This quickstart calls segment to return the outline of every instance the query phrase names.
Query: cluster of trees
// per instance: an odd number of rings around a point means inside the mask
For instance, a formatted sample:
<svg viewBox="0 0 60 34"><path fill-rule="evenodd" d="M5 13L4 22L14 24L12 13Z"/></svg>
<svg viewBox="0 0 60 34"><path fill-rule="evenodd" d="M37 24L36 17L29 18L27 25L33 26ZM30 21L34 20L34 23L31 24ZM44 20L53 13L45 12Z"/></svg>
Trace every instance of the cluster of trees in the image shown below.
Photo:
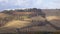
<svg viewBox="0 0 60 34"><path fill-rule="evenodd" d="M13 13L13 10L5 10L0 13L11 14Z"/></svg>
<svg viewBox="0 0 60 34"><path fill-rule="evenodd" d="M10 10L6 10L2 11L2 13L6 13L7 14L8 13L9 14L13 12L13 11L22 12L41 12L43 10L35 8L31 9L30 7L30 9L26 9L22 10L24 9L20 9Z"/></svg>
<svg viewBox="0 0 60 34"><path fill-rule="evenodd" d="M12 14L16 11L17 12L35 12L37 14L33 14L37 16L40 15L43 17L45 17L45 13L43 13L41 9L33 8L29 8L31 9L26 9L22 10L24 9L20 9L10 10L5 10L1 12L7 14Z"/></svg>

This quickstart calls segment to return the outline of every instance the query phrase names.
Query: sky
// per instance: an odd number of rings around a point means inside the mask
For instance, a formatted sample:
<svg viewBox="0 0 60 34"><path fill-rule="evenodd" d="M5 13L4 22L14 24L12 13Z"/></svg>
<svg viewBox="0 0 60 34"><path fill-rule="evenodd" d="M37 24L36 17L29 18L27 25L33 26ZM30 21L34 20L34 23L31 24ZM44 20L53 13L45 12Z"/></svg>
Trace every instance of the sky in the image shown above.
<svg viewBox="0 0 60 34"><path fill-rule="evenodd" d="M0 10L8 9L12 9L21 8L35 8L48 9L57 9L55 8L60 9L60 0L0 0Z"/></svg>

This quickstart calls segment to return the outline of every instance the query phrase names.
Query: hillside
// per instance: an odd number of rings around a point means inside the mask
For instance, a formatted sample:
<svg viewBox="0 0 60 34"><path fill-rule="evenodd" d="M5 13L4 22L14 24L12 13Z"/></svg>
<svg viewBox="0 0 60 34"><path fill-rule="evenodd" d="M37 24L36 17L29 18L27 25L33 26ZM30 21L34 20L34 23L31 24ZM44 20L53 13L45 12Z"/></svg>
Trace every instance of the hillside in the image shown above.
<svg viewBox="0 0 60 34"><path fill-rule="evenodd" d="M41 11L45 12L47 20L49 21L56 26L60 28L60 9L51 9L47 10L49 9L45 9Z"/></svg>
<svg viewBox="0 0 60 34"><path fill-rule="evenodd" d="M9 32L16 32L16 29L18 29L21 31L50 31L51 32L60 31L60 10L58 9L39 9L33 8L35 9L31 9L19 10L14 10L6 11L6 10L1 12L0 15L1 20L0 18L0 25L1 23L0 28L0 32L6 32L4 33ZM46 22L46 20L47 20L47 21ZM20 30L20 29L21 29L22 30Z"/></svg>

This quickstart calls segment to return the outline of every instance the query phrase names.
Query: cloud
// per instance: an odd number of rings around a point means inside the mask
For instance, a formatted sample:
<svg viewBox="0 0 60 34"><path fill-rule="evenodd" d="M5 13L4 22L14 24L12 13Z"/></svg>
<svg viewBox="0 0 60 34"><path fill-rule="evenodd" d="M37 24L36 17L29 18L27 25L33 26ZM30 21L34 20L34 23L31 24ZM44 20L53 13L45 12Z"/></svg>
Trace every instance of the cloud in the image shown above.
<svg viewBox="0 0 60 34"><path fill-rule="evenodd" d="M48 8L53 9L60 8L60 0L52 0L48 1L48 0L45 2L44 0L43 6L42 4L43 8Z"/></svg>
<svg viewBox="0 0 60 34"><path fill-rule="evenodd" d="M41 0L0 0L0 6L1 8L0 9L9 9L20 8L31 8L36 7L36 4L37 6L40 2L41 5ZM39 2L38 3L38 1L39 1Z"/></svg>
<svg viewBox="0 0 60 34"><path fill-rule="evenodd" d="M29 7L36 7L36 6L41 4L42 2L42 0L18 0L13 4L17 6Z"/></svg>
<svg viewBox="0 0 60 34"><path fill-rule="evenodd" d="M60 7L59 3L60 5L60 0L0 0L0 9L8 9L21 8L60 8Z"/></svg>
<svg viewBox="0 0 60 34"><path fill-rule="evenodd" d="M0 3L8 3L8 0L0 0Z"/></svg>

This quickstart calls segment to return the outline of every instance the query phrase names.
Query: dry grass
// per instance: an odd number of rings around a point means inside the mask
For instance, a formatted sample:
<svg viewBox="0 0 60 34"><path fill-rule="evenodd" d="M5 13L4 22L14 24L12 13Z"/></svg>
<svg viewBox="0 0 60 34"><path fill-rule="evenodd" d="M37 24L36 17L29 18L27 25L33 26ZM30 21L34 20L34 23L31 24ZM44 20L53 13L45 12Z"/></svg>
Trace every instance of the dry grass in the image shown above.
<svg viewBox="0 0 60 34"><path fill-rule="evenodd" d="M59 20L60 18L60 16L48 16L46 17L48 21L55 20Z"/></svg>
<svg viewBox="0 0 60 34"><path fill-rule="evenodd" d="M5 24L5 25L0 28L0 32L2 31L3 32L4 31L5 32L5 31L7 32L11 30L13 32L14 30L9 28L21 28L29 25L32 22L29 22L32 19L32 20L36 20L36 21L44 21L45 19L41 17L42 16L32 17L31 19L26 18L26 19L23 19L27 21L13 20L13 21L11 21ZM56 18L57 20L60 19L60 17L57 16L49 16L50 14L52 15L53 14L54 15L53 13L52 14L51 13L47 13L47 17L46 17L48 21L51 21L51 23L53 23L53 24L57 24L57 22L56 23L50 20L55 20ZM4 17L9 16L3 13L0 13L0 17ZM44 28L44 29L46 28L45 26L43 27L42 29ZM60 26L60 24L58 23L59 25L58 26ZM5 29L5 27L8 27ZM27 20L29 20L28 22ZM40 30L37 28L37 29ZM45 27L45 28L44 27ZM50 28L50 27L49 27ZM36 28L35 28L36 29ZM47 28L48 29L48 28ZM7 31L6 31L7 30Z"/></svg>
<svg viewBox="0 0 60 34"><path fill-rule="evenodd" d="M3 18L9 16L7 14L1 13L0 14L0 18Z"/></svg>
<svg viewBox="0 0 60 34"><path fill-rule="evenodd" d="M47 17L46 17L48 21L51 21L49 22L57 27L60 27L60 16L49 16Z"/></svg>
<svg viewBox="0 0 60 34"><path fill-rule="evenodd" d="M44 18L40 16L35 16L37 17L33 17L30 19L37 21L45 21L45 18Z"/></svg>
<svg viewBox="0 0 60 34"><path fill-rule="evenodd" d="M24 21L14 20L10 22L9 22L2 27L8 27L11 28L9 27L15 28L19 28L27 26L30 22L26 21Z"/></svg>

